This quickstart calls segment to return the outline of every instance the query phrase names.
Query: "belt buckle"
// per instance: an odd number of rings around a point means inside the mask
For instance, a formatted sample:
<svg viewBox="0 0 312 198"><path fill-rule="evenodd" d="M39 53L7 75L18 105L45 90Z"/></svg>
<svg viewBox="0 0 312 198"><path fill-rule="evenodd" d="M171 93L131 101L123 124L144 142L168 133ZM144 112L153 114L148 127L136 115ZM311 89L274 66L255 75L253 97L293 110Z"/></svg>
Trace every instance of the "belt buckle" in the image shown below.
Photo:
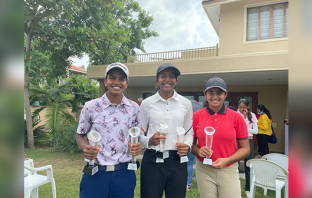
<svg viewBox="0 0 312 198"><path fill-rule="evenodd" d="M115 170L115 165L107 165L106 168L106 172L111 172Z"/></svg>

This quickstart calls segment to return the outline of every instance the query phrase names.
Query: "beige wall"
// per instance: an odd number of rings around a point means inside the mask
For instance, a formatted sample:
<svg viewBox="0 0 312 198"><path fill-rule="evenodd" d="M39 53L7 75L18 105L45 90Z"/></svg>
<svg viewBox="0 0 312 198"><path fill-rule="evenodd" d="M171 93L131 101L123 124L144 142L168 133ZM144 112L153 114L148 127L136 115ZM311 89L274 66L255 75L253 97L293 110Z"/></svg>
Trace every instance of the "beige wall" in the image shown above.
<svg viewBox="0 0 312 198"><path fill-rule="evenodd" d="M129 86L124 92L124 95L128 98L134 101L134 102L138 102L137 99L142 96L142 93L145 92L153 92L155 91L155 87L154 86L144 87L133 87Z"/></svg>
<svg viewBox="0 0 312 198"><path fill-rule="evenodd" d="M228 86L229 92L258 92L258 104L262 104L266 106L269 110L272 116L272 122L277 124L274 130L276 134L278 140L278 144L269 144L270 151L275 152L284 152L284 146L285 142L284 135L284 130L285 132L283 121L287 116L288 109L287 102L288 85L259 85L255 86L251 85L244 86ZM128 87L124 94L130 99L136 102L138 97L140 97L143 92L154 91L155 87ZM192 92L199 92L203 91L203 87L199 86L193 87L187 87L177 86L175 91Z"/></svg>
<svg viewBox="0 0 312 198"><path fill-rule="evenodd" d="M211 73L215 73L237 71L241 72L248 71L256 71L279 70L288 70L288 53L281 52L279 53L259 54L255 54L246 56L244 55L240 55L228 57L209 57L178 60L165 61L161 62L143 63L128 63L126 64L129 69L130 77L135 76L155 76L155 72L160 64L167 62L169 62L176 66L180 70L181 74ZM105 76L105 69L108 65L100 65L96 66L88 67L87 74L87 78L98 79L103 79L103 76Z"/></svg>
<svg viewBox="0 0 312 198"><path fill-rule="evenodd" d="M280 1L252 0L242 0L244 1L233 2L235 3L222 4L220 10L220 26L219 41L220 43L219 56L238 54L256 53L260 52L281 51L288 50L288 39L283 38L282 40L274 39L268 39L265 41L255 41L243 43L246 39L245 34L246 30L245 11L246 13L245 6L257 4L263 4L275 2L282 2Z"/></svg>

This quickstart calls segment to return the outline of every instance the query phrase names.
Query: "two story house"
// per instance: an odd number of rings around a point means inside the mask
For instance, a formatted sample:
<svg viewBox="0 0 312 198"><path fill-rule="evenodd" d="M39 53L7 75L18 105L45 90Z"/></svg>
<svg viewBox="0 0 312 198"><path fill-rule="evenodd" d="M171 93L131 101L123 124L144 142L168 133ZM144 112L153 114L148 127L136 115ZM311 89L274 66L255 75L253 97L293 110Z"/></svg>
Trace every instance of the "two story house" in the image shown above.
<svg viewBox="0 0 312 198"><path fill-rule="evenodd" d="M256 108L258 104L263 104L271 111L273 126L279 143L270 145L270 151L285 153L285 127L282 121L288 117L288 72L289 68L288 57L288 1L273 0L203 0L202 5L207 15L207 20L210 20L219 38L219 44L211 47L145 54L140 54L133 56L129 56L126 65L128 66L130 74L130 83L124 94L129 98L136 101L139 96L145 98L152 94L155 88L155 79L156 71L159 65L165 62L169 62L176 66L182 72L175 90L189 99L194 99L202 103L205 101L203 93L204 85L209 78L217 76L223 78L227 83L229 92L225 102L227 106L231 105L236 106L239 99L244 98L249 99L251 110L256 114ZM106 90L103 81L106 65L88 67L87 72L87 78L96 79L100 81L100 94L102 95Z"/></svg>

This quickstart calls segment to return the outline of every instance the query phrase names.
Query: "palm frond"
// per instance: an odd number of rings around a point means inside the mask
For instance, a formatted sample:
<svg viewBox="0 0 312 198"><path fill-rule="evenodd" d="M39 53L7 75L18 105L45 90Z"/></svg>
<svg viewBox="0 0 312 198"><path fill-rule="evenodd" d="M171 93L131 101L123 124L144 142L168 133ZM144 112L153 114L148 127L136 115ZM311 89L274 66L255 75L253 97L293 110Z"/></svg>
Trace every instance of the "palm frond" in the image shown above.
<svg viewBox="0 0 312 198"><path fill-rule="evenodd" d="M34 116L34 117L39 115L39 113L47 107L43 106L37 109L32 112L32 116Z"/></svg>
<svg viewBox="0 0 312 198"><path fill-rule="evenodd" d="M67 106L63 103L52 103L47 107L48 109L46 116L47 121L46 123L46 127L50 132L53 138L54 137L55 137L57 133L57 126L61 125L62 121L63 117L64 119L64 114L65 114L67 110Z"/></svg>
<svg viewBox="0 0 312 198"><path fill-rule="evenodd" d="M75 118L69 113L65 112L64 115L66 120L72 120Z"/></svg>
<svg viewBox="0 0 312 198"><path fill-rule="evenodd" d="M48 97L49 93L46 89L40 88L30 88L29 91L29 99L32 100L33 98L43 96Z"/></svg>
<svg viewBox="0 0 312 198"><path fill-rule="evenodd" d="M77 102L75 101L71 101L73 100L69 101L67 101L71 104L72 108L72 112L77 112L79 110L79 106Z"/></svg>

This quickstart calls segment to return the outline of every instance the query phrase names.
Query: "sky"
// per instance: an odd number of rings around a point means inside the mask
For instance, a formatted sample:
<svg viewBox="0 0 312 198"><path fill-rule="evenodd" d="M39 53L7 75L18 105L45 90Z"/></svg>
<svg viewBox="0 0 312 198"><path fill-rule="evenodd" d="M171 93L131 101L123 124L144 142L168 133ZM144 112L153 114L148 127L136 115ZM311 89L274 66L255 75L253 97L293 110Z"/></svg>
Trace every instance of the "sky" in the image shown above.
<svg viewBox="0 0 312 198"><path fill-rule="evenodd" d="M159 36L150 38L144 40L145 44L144 47L147 53L170 51L215 46L220 41L202 6L202 0L148 0L137 0L141 8L143 8L153 16L154 20L150 28L158 32ZM87 66L89 58L86 54L82 59L72 58L73 65L78 66L84 65ZM139 50L138 53L142 53Z"/></svg>

